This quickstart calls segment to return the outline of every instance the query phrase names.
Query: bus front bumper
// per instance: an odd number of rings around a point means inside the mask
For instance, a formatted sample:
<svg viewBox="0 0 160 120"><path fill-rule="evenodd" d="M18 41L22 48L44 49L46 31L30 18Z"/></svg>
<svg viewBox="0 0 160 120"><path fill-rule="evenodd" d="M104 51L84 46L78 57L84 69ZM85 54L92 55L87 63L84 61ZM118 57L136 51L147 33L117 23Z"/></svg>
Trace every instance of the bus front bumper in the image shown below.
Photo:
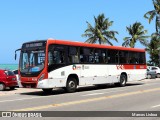
<svg viewBox="0 0 160 120"><path fill-rule="evenodd" d="M61 87L65 87L66 83L64 80L60 79L44 79L40 81L38 81L37 88L42 88L40 89L46 88L50 88Z"/></svg>

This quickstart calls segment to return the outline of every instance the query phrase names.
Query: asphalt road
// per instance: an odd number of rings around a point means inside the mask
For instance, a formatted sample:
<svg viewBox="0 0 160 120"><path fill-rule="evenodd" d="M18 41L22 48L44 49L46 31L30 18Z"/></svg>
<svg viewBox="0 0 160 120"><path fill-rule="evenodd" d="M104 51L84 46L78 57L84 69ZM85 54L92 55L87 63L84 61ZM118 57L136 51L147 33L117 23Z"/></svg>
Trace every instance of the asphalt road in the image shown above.
<svg viewBox="0 0 160 120"><path fill-rule="evenodd" d="M160 116L160 79L146 79L148 80L136 81L128 83L126 87L115 87L114 85L110 85L98 87L92 86L86 87L82 87L78 88L77 92L73 93L67 93L62 89L57 89L53 90L53 93L46 95L41 90L33 89L16 88L16 90L12 91L7 90L0 93L0 111L18 111L23 113L25 111L34 111L38 112L45 111L52 111L51 113L44 112L44 114L54 115L55 114L58 116L65 116L63 117L56 117L56 119L69 119L67 120L76 119L85 119L89 120L90 119L94 120L101 119L120 119L124 120L133 119L141 119L148 120L152 119L156 120L160 119L160 117L144 117L144 114L151 113L150 116L156 116L156 114ZM74 111L72 112L58 112L56 111ZM132 117L124 117L126 115L132 115ZM76 117L79 116L83 116L83 115L88 117ZM138 111L149 111L147 112L140 112ZM68 115L72 117L64 117ZM49 117L46 119L54 119ZM134 115L139 116L134 118ZM95 112L97 111L104 111L102 112ZM84 113L83 111L89 111ZM122 111L128 111L128 113ZM20 117L15 119L21 119ZM80 111L82 112L75 112ZM114 111L110 112L107 111ZM42 118L45 119L47 118Z"/></svg>

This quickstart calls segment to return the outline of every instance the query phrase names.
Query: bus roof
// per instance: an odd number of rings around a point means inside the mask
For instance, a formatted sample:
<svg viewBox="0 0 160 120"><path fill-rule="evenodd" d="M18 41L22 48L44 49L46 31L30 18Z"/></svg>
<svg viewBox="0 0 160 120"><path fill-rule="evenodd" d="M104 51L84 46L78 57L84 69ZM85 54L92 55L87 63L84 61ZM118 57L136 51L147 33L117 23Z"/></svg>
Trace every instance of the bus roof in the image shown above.
<svg viewBox="0 0 160 120"><path fill-rule="evenodd" d="M141 52L145 52L145 49L134 48L130 48L118 46L112 46L106 45L92 44L88 43L76 42L70 41L62 40L48 39L47 42L49 44L60 44L64 45L79 46L88 47L99 48L110 49L119 50L132 51Z"/></svg>

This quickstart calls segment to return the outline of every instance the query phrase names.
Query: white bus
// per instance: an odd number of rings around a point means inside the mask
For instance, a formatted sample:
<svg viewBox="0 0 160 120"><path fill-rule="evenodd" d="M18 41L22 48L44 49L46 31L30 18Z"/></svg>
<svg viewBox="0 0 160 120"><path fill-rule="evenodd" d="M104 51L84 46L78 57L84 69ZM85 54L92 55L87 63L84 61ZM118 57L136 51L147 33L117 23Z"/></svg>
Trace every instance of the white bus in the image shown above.
<svg viewBox="0 0 160 120"><path fill-rule="evenodd" d="M20 50L21 50L19 65L19 70L20 80L23 88L39 88L46 92L51 92L53 88L58 87L65 88L67 92L75 92L77 87L78 86L97 85L101 84L114 83L119 86L125 86L128 81L140 80L146 78L146 66L145 51L144 49L140 49L121 47L102 45L77 42L58 40L49 39L47 40L36 41L28 42L23 44Z"/></svg>

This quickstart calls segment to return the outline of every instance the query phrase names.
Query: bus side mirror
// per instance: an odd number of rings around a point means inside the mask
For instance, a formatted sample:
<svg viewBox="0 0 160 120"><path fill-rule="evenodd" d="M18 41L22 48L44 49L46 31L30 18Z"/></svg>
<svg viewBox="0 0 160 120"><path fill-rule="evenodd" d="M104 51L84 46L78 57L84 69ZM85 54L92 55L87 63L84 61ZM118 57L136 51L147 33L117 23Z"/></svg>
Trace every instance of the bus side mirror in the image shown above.
<svg viewBox="0 0 160 120"><path fill-rule="evenodd" d="M15 61L17 57L16 51L15 54Z"/></svg>
<svg viewBox="0 0 160 120"><path fill-rule="evenodd" d="M15 61L17 57L17 53L16 52L21 50L22 49L18 49L16 50L15 51Z"/></svg>

